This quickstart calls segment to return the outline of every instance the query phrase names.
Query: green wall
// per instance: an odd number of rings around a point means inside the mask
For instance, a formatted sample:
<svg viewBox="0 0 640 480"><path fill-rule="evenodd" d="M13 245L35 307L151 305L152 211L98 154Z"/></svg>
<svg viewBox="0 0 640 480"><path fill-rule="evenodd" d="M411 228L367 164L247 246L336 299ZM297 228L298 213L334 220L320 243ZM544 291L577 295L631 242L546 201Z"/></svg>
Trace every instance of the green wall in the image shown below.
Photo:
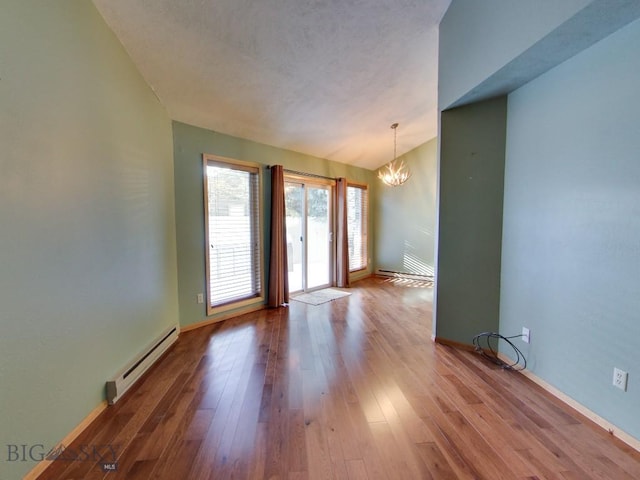
<svg viewBox="0 0 640 480"><path fill-rule="evenodd" d="M439 90L438 103L441 109L448 108L455 102L526 51L572 16L594 0L546 0L524 1L502 0L453 0L441 22L439 40ZM534 61L541 64L545 57L556 52L542 51ZM525 70L519 70L516 75L522 76Z"/></svg>
<svg viewBox="0 0 640 480"><path fill-rule="evenodd" d="M495 150L505 152L503 225L487 224L485 228L502 233L501 256L490 261L491 271L500 268L499 331L504 335L518 335L524 325L531 329L531 344L519 343L534 374L636 438L640 438L640 424L637 413L639 394L633 370L640 362L635 342L638 335L638 238L640 234L638 185L640 180L638 165L640 105L637 94L640 72L637 52L640 46L639 3L602 0L536 3L535 8L525 2L454 0L440 27L439 108L465 103L496 86L486 79L505 79L504 74L515 74L510 85L506 115L506 140L495 138ZM461 261L448 266L440 261L446 255L468 256L467 265L476 272L484 261L469 255L464 245L448 252L451 246L441 234L438 245L436 335L461 341L473 329L464 316L444 315L441 289L456 281L468 283ZM440 197L439 225L460 236L474 232L477 221L463 212L452 215ZM442 112L440 169L447 165L447 142L466 144L468 131L451 135L449 112ZM630 372L627 393L611 386L614 366ZM465 310L478 301L474 293L459 288L457 300ZM464 199L469 197L462 174L453 185ZM447 194L447 172L441 170L440 190ZM482 193L475 196L480 206L486 204ZM546 73L540 75L540 64L544 64Z"/></svg>
<svg viewBox="0 0 640 480"><path fill-rule="evenodd" d="M0 17L0 296L0 441L0 479L19 478L36 465L36 461L8 462L7 444L54 446L103 401L105 382L159 333L178 319L171 124L167 115L91 2L76 0L42 1L4 0Z"/></svg>
<svg viewBox="0 0 640 480"><path fill-rule="evenodd" d="M441 110L508 94L640 17L640 2L634 1L599 0L547 0L525 1L499 0L453 0L440 25L439 46L439 93L438 104Z"/></svg>
<svg viewBox="0 0 640 480"><path fill-rule="evenodd" d="M384 186L377 180L377 208L375 212L375 231L376 253L375 262L376 268L423 275L434 275L435 225L437 173L437 140L435 138L400 157L412 172L412 176L403 186L397 187Z"/></svg>
<svg viewBox="0 0 640 480"><path fill-rule="evenodd" d="M206 317L206 305L196 303L197 293L205 293L204 220L202 154L205 153L263 164L264 245L265 249L264 270L266 279L267 273L269 245L268 236L269 232L270 174L267 165L281 164L287 169L331 177L345 177L350 180L370 185L371 208L375 211L374 172L238 138L177 122L173 122L176 221L178 256L178 272L180 315L180 322L183 327L213 319L217 316ZM373 240L369 235L369 257L373 259ZM369 274L372 270L370 261L370 268L353 279ZM373 231L373 215L370 215L369 232Z"/></svg>
<svg viewBox="0 0 640 480"><path fill-rule="evenodd" d="M439 174L437 279L434 309L436 337L471 345L473 335L488 330L497 332L499 310L501 237L507 97L494 99L441 112Z"/></svg>
<svg viewBox="0 0 640 480"><path fill-rule="evenodd" d="M532 372L640 440L640 352L637 341L640 336L640 161L640 97L637 92L640 81L640 21L636 21L513 93L509 96L500 328L502 335L518 334L524 325L531 329L531 344L520 343ZM611 386L614 366L629 372L628 392L624 392Z"/></svg>

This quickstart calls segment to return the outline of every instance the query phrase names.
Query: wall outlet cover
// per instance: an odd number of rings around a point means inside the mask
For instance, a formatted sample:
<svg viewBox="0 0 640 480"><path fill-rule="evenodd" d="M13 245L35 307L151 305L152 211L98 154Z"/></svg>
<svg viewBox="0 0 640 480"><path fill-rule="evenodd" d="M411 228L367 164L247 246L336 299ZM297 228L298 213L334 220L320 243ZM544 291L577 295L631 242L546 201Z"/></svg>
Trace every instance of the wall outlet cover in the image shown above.
<svg viewBox="0 0 640 480"><path fill-rule="evenodd" d="M614 386L624 391L628 390L627 389L628 373L617 368L614 368L613 379L613 386Z"/></svg>

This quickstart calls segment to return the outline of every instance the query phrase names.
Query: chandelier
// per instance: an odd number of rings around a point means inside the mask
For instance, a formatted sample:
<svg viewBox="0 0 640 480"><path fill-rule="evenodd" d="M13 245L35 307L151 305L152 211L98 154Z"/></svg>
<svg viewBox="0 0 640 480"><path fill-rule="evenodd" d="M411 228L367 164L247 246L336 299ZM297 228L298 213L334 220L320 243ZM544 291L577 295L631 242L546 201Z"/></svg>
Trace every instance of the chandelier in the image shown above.
<svg viewBox="0 0 640 480"><path fill-rule="evenodd" d="M398 186L403 184L410 178L411 173L403 161L397 162L397 131L398 123L395 123L390 126L394 131L394 155L393 160L381 168L378 173L378 178L387 185L392 186Z"/></svg>

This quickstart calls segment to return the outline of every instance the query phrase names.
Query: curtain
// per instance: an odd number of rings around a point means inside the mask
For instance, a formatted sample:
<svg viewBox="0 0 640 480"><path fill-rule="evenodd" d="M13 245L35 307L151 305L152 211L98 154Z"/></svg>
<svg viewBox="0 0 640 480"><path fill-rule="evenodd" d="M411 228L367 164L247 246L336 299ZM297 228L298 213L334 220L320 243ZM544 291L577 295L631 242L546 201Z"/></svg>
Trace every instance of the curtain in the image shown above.
<svg viewBox="0 0 640 480"><path fill-rule="evenodd" d="M289 302L288 272L286 235L285 200L283 167L280 165L271 166L271 241L269 279L268 288L268 307L278 307Z"/></svg>
<svg viewBox="0 0 640 480"><path fill-rule="evenodd" d="M346 178L338 178L336 184L336 188L337 236L336 281L338 287L349 287L349 257L348 244L347 221L347 182Z"/></svg>

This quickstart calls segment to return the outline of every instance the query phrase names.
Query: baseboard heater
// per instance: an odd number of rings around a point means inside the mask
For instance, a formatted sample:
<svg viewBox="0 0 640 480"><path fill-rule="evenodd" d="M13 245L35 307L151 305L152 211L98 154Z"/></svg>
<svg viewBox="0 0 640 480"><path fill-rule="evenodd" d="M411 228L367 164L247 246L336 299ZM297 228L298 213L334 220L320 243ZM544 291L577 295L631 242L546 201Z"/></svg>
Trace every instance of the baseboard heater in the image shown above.
<svg viewBox="0 0 640 480"><path fill-rule="evenodd" d="M374 272L377 275L389 277L405 278L417 280L429 281L433 281L434 277L433 275L429 275L410 273L394 271L382 269L378 269Z"/></svg>
<svg viewBox="0 0 640 480"><path fill-rule="evenodd" d="M177 339L179 334L178 326L172 326L167 329L128 365L121 370L114 378L106 382L106 395L109 405L115 404L122 396L167 350Z"/></svg>

